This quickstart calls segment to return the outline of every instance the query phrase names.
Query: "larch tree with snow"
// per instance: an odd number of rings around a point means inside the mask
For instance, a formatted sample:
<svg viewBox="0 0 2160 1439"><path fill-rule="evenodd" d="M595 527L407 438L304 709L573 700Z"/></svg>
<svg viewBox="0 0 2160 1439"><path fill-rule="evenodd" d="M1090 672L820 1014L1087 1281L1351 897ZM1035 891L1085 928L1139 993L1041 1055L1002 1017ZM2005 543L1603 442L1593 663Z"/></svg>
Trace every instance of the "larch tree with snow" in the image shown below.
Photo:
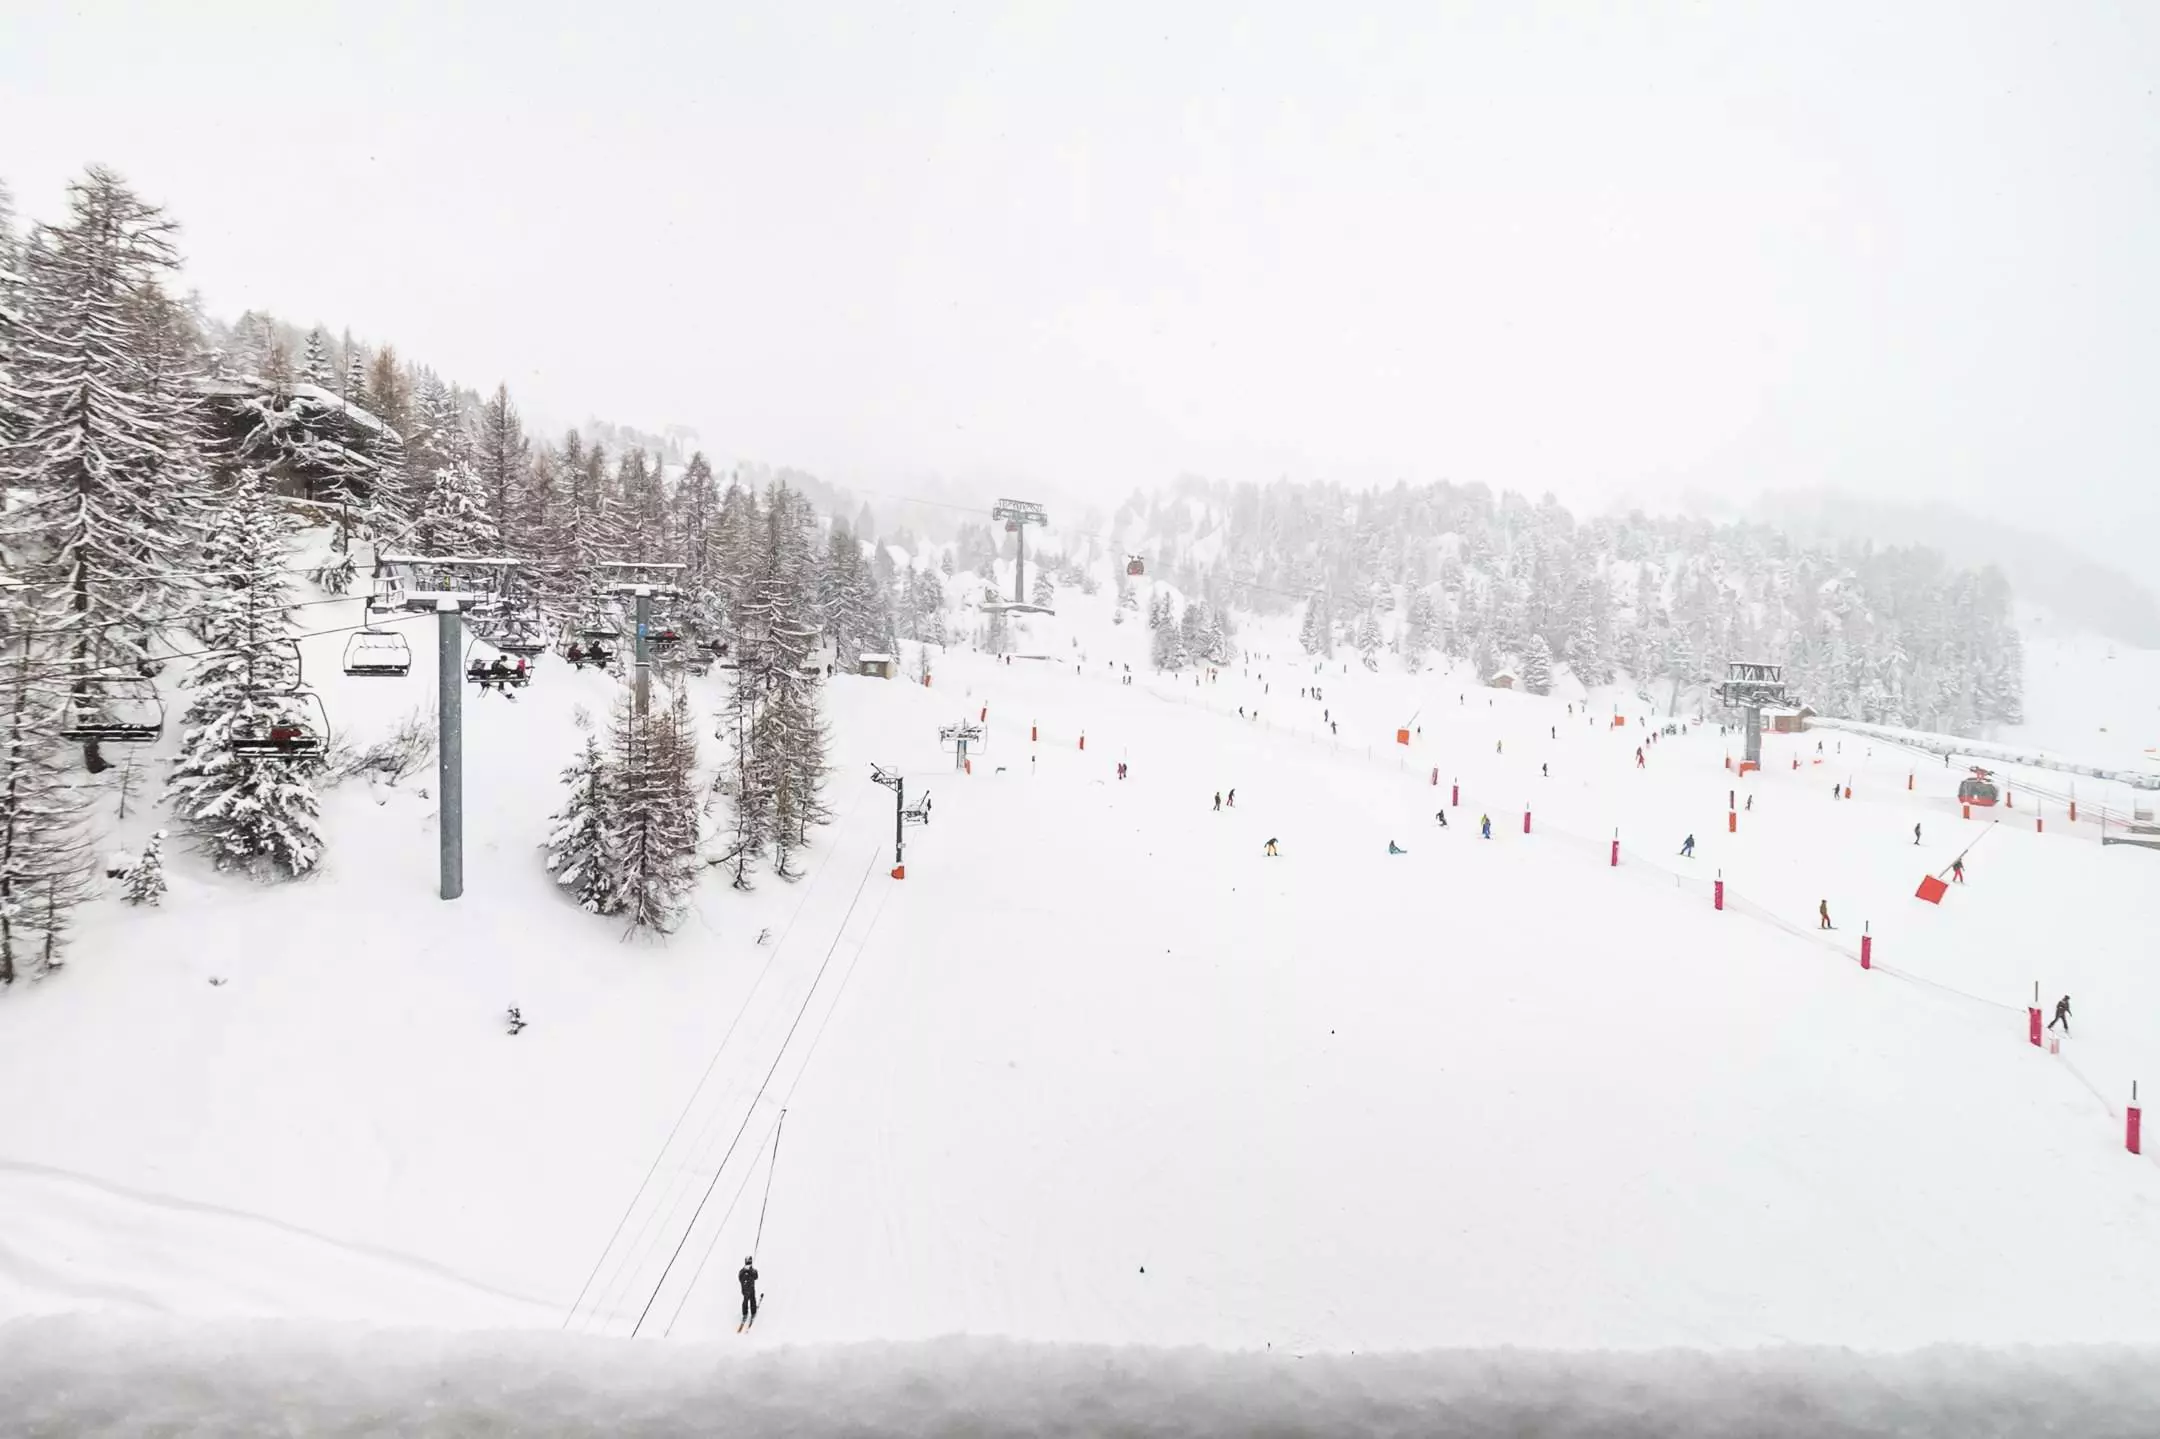
<svg viewBox="0 0 2160 1439"><path fill-rule="evenodd" d="M167 831L160 829L152 834L125 877L124 898L132 905L158 905L169 890L164 872L162 850Z"/></svg>
<svg viewBox="0 0 2160 1439"><path fill-rule="evenodd" d="M531 445L523 430L521 418L504 384L481 406L473 459L479 487L485 497L487 514L492 519L495 543L506 553L519 554L524 541L517 529L517 519L524 513L531 466Z"/></svg>
<svg viewBox="0 0 2160 1439"><path fill-rule="evenodd" d="M54 662L54 646L36 642L38 633L56 614L50 600L30 590L0 591L7 629L0 671L0 986L44 973L61 962L71 913L85 894L90 862L84 796L68 774L68 751L56 733L68 701L69 667Z"/></svg>
<svg viewBox="0 0 2160 1439"><path fill-rule="evenodd" d="M756 681L760 705L750 735L754 765L768 787L771 803L768 837L775 875L793 879L792 855L809 841L809 828L829 819L822 797L826 765L827 735L821 710L822 684L810 661L820 632L815 616L814 579L807 536L811 514L803 499L782 482L775 482L765 505L764 544L751 594L743 612L741 667Z"/></svg>
<svg viewBox="0 0 2160 1439"><path fill-rule="evenodd" d="M203 486L195 433L183 388L164 365L174 346L146 328L173 319L171 308L145 301L177 265L172 222L107 171L95 167L69 188L69 219L40 231L24 256L21 313L11 357L13 434L0 459L0 487L15 500L0 529L17 576L53 600L46 629L63 631L62 644L40 656L39 667L69 665L73 705L79 713L96 709L108 678L142 676L156 618L175 609L199 535L188 523ZM100 768L94 748L85 759Z"/></svg>
<svg viewBox="0 0 2160 1439"><path fill-rule="evenodd" d="M181 683L189 695L168 796L176 814L219 866L290 877L305 874L319 861L322 850L316 782L324 770L321 758L309 756L258 757L233 753L234 740L260 737L281 726L311 734L320 723L319 713L301 698L297 647L291 637L286 523L257 476L243 473L223 498L221 522L214 531L208 580L190 622L205 649Z"/></svg>
<svg viewBox="0 0 2160 1439"><path fill-rule="evenodd" d="M609 896L603 912L624 915L632 927L667 933L679 924L694 880L699 817L695 791L696 743L686 699L678 693L669 704L637 713L633 694L626 689L618 698L610 728L606 854Z"/></svg>

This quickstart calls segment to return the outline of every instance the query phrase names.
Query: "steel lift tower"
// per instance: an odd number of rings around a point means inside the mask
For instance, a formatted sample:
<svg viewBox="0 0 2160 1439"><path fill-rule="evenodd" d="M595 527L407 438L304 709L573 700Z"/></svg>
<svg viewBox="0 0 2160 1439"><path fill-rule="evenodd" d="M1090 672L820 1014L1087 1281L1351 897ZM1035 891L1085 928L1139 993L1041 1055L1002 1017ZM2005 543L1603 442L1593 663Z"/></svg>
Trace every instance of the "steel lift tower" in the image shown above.
<svg viewBox="0 0 2160 1439"><path fill-rule="evenodd" d="M1720 687L1721 700L1725 705L1742 711L1745 738L1744 761L1761 767L1761 711L1764 706L1789 704L1789 694L1782 676L1783 665L1735 661L1728 663L1727 678Z"/></svg>
<svg viewBox="0 0 2160 1439"><path fill-rule="evenodd" d="M1028 606L1025 572L1025 529L1028 524L1043 525L1048 522L1045 508L1033 502L1000 498L992 510L993 519L1004 519L1006 531L1016 534L1017 555L1012 607L1023 608Z"/></svg>

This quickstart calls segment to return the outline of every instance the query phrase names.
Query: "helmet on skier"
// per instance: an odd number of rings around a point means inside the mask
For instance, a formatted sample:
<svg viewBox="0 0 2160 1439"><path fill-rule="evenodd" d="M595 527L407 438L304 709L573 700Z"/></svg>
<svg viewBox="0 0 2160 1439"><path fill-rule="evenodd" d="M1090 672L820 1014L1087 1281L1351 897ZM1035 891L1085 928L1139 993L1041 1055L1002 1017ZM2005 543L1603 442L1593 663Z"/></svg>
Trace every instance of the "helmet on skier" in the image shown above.
<svg viewBox="0 0 2160 1439"><path fill-rule="evenodd" d="M745 1266L753 1265L753 1256L746 1255L743 1262Z"/></svg>

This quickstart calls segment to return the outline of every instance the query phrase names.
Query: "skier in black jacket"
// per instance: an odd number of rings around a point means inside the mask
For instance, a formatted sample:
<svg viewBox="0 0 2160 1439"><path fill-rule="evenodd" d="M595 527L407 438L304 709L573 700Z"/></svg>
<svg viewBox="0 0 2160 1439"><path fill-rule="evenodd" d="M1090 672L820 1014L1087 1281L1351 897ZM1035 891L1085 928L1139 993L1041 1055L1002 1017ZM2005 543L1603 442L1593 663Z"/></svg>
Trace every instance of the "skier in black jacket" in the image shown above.
<svg viewBox="0 0 2160 1439"><path fill-rule="evenodd" d="M754 1265L752 1256L746 1256L743 1265L738 1274L742 1297L742 1319L739 1328L746 1326L756 1318L758 1305L756 1287L758 1279L758 1272Z"/></svg>
<svg viewBox="0 0 2160 1439"><path fill-rule="evenodd" d="M2066 1035L2070 1033L2070 1020L2071 1016L2070 997L2064 994L2059 1000L2055 1008L2054 1016L2047 1027L2052 1030L2057 1024L2061 1025Z"/></svg>

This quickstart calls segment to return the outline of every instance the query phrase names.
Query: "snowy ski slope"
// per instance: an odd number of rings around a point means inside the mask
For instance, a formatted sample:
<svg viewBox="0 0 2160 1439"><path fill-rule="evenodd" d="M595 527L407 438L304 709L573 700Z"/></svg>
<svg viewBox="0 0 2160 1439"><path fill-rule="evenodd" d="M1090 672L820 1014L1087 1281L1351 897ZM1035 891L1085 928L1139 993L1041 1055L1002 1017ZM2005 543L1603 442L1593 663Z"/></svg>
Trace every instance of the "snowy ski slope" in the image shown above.
<svg viewBox="0 0 2160 1439"><path fill-rule="evenodd" d="M537 851L583 709L604 716L615 682L551 662L518 701L466 695L467 896L436 900L432 774L327 798L328 863L308 882L264 889L176 858L162 911L93 904L66 973L0 1000L1 1199L0 1316L79 1310L702 1336L733 1332L735 1267L755 1243L770 1307L745 1346L949 1335L1324 1351L1455 1345L1642 1348L2160 1340L2160 1172L2120 1144L2129 1081L2160 1072L2160 997L2143 957L2160 922L2156 856L2016 815L1960 820L1953 773L1851 736L1773 737L1766 772L1736 780L1714 726L1654 742L1593 707L1295 656L1287 624L1249 627L1251 659L1209 681L1145 673L1145 622L1111 626L1108 591L1025 625L1033 662L938 654L933 685L843 677L832 684L835 825L817 837L807 877L740 896L709 875L689 923L665 945L632 940L559 898ZM341 728L373 735L434 694L432 649L419 625L406 681L344 680L332 639L308 642L308 670ZM871 761L902 768L935 805L891 880L892 796L868 781ZM2052 1056L2023 1041L2032 986L2074 996L2076 1035ZM935 728L988 710L990 745L958 776ZM1928 907L1911 890L1972 842L1968 885ZM1854 962L1866 923L1878 968ZM116 844L161 819L131 814ZM719 676L691 683L709 713Z"/></svg>

